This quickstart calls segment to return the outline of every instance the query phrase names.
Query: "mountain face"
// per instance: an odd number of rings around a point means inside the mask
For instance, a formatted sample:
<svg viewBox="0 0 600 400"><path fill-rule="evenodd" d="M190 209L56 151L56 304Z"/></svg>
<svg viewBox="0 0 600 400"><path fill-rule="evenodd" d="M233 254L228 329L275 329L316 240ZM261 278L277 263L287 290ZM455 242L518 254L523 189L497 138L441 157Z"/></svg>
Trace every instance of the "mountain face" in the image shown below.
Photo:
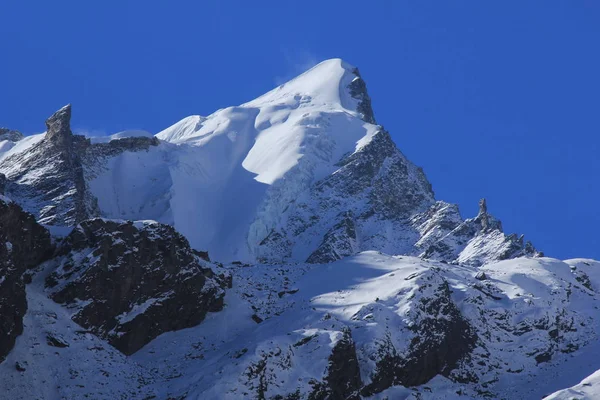
<svg viewBox="0 0 600 400"><path fill-rule="evenodd" d="M61 109L47 120L47 133L33 138L1 155L0 172L7 177L7 193L43 224L70 227L87 218L98 217L137 220L150 219L171 225L187 237L194 249L209 249L217 260L272 263L291 262L329 262L366 250L378 250L393 254L409 254L478 265L487 261L522 254L534 255L537 251L517 237L503 235L500 223L487 225L487 210L474 220L463 221L456 206L435 201L433 190L424 173L400 152L385 129L376 124L365 84L357 70L340 60L330 60L249 103L221 110L207 117L191 116L152 137L122 137L106 142L72 134L69 126L71 106Z"/></svg>
<svg viewBox="0 0 600 400"><path fill-rule="evenodd" d="M93 219L81 222L62 243L57 250L52 273L46 279L45 284L53 300L66 306L74 312L72 319L82 326L91 330L125 354L132 354L162 333L194 326L201 322L209 311L217 312L222 309L225 284L208 268L203 268L201 262L189 247L187 240L171 227L153 222L140 222L136 223L110 220Z"/></svg>
<svg viewBox="0 0 600 400"><path fill-rule="evenodd" d="M556 390L572 386L600 367L588 355L595 350L599 328L600 264L591 260L558 260L547 258L522 236L504 233L501 222L489 214L486 199L481 199L477 216L464 220L456 205L437 200L424 172L405 157L383 126L377 124L365 83L357 69L338 59L328 60L251 102L217 111L207 117L190 116L154 136L139 131L123 132L109 137L89 138L71 133L71 105L65 106L46 120L46 133L26 137L7 129L0 130L0 276L0 359L0 392L9 398L336 399L540 398ZM557 377L566 363L570 372Z"/></svg>

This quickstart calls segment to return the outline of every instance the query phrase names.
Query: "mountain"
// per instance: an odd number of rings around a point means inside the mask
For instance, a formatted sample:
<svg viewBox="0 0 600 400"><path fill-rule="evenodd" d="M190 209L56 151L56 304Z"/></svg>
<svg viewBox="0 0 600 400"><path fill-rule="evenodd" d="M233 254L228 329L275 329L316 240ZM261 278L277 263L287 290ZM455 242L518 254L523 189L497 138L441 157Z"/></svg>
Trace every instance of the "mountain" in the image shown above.
<svg viewBox="0 0 600 400"><path fill-rule="evenodd" d="M0 275L0 313L9 323L0 324L0 377L0 392L9 398L269 399L538 398L574 384L600 367L589 355L595 353L599 328L600 264L592 260L559 260L547 258L522 236L504 233L501 222L489 213L486 199L480 201L478 215L464 220L456 205L437 200L423 170L409 161L375 119L366 85L358 70L340 59L326 60L303 74L248 103L216 111L207 117L190 116L154 136L142 131L126 131L107 137L91 138L73 134L70 125L72 109L69 104L48 118L44 134L26 137L5 129L0 132L0 236L6 243Z"/></svg>
<svg viewBox="0 0 600 400"><path fill-rule="evenodd" d="M108 142L72 134L69 125L71 106L66 106L47 120L47 134L30 138L6 152L1 158L0 171L8 178L7 193L48 226L72 226L86 218L99 217L138 220L150 219L171 225L187 237L194 249L209 249L216 259L224 261L265 262L329 262L366 250L378 250L393 254L408 254L478 265L490 260L537 253L533 247L514 235L503 235L501 226L488 213L484 204L478 218L464 221L455 205L435 201L431 185L421 169L412 164L398 149L382 126L376 125L369 95L357 69L338 59L324 62L289 82L250 102L218 111L207 117L191 116L159 133L155 137L118 135Z"/></svg>

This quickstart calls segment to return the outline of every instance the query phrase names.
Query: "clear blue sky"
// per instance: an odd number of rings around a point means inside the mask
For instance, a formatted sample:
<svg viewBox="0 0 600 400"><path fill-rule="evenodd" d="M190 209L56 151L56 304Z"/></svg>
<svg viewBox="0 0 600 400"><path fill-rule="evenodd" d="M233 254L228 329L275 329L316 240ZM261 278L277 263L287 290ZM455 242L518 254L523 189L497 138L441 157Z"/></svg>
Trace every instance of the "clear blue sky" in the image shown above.
<svg viewBox="0 0 600 400"><path fill-rule="evenodd" d="M466 1L168 1L3 1L0 6L0 124L29 134L44 131L44 119L65 103L73 103L73 128L110 134L125 129L144 129L155 133L189 114L209 114L216 109L250 100L322 59L340 57L360 68L373 100L376 117L391 133L401 150L428 174L438 198L459 204L464 218L475 215L479 197L487 197L490 211L502 220L507 231L522 232L549 255L564 258L580 256L600 259L600 157L600 3L595 0L498 2Z"/></svg>

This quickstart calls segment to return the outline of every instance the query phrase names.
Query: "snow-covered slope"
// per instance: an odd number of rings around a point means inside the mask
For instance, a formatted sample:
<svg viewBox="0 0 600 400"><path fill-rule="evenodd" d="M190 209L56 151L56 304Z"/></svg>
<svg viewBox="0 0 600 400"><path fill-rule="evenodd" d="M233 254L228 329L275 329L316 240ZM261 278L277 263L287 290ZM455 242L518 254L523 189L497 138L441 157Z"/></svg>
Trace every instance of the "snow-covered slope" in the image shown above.
<svg viewBox="0 0 600 400"><path fill-rule="evenodd" d="M162 335L130 357L125 357L69 320L72 312L49 300L42 283L49 270L40 272L28 289L29 310L25 318L25 330L5 362L0 365L0 388L13 399L42 398L112 398L116 392L127 398L142 399L151 394L161 398L213 399L309 398L440 399L533 399L577 383L582 377L600 368L597 357L600 322L598 316L599 294L585 287L572 262L545 258L520 258L490 264L483 268L456 266L417 258L366 252L331 264L253 265L230 264L214 269L232 274L234 287L226 293L225 310L209 315L202 325ZM55 347L46 339L49 333L69 346ZM24 371L15 370L18 361ZM600 282L588 276L593 285Z"/></svg>
<svg viewBox="0 0 600 400"><path fill-rule="evenodd" d="M125 151L90 163L83 156L83 167L88 193L97 200L98 214L108 218L152 219L172 225L189 239L193 247L208 250L219 260L242 260L247 262L332 261L362 250L377 249L393 254L434 255L432 235L425 242L422 236L438 226L436 240L444 240L449 222L438 214L431 186L420 168L416 167L398 150L387 132L375 122L366 86L356 69L338 58L324 62L287 83L248 103L220 110L207 117L190 116L156 135L162 142L157 146L138 152ZM496 229L494 235L478 236L477 250L462 251L482 229L470 227L454 233L450 251L434 256L451 262L462 254L462 261L480 264L486 261L524 253L526 245ZM462 220L455 206L450 219L459 226ZM432 217L438 222L425 229L421 225ZM526 254L535 254L532 247Z"/></svg>
<svg viewBox="0 0 600 400"><path fill-rule="evenodd" d="M600 370L599 370L584 379L579 383L569 388L558 391L544 398L544 400L594 400L600 398Z"/></svg>

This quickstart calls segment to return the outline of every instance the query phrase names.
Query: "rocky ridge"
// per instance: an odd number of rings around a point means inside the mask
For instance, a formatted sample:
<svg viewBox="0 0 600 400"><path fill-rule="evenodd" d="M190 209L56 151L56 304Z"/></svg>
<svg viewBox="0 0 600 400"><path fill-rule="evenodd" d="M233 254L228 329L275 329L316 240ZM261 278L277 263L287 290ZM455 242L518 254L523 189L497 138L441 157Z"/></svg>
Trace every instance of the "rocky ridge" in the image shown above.
<svg viewBox="0 0 600 400"><path fill-rule="evenodd" d="M11 152L3 157L0 167L0 172L6 176L5 189L8 195L23 206L25 210L32 213L41 224L60 226L72 226L88 218L100 215L95 196L88 189L84 173L87 164L95 162L99 159L109 157L124 151L136 151L147 150L149 146L158 146L158 140L150 138L126 138L105 143L92 144L88 137L73 134L70 127L71 105L67 105L56 112L46 120L47 132L41 139L19 152Z"/></svg>

